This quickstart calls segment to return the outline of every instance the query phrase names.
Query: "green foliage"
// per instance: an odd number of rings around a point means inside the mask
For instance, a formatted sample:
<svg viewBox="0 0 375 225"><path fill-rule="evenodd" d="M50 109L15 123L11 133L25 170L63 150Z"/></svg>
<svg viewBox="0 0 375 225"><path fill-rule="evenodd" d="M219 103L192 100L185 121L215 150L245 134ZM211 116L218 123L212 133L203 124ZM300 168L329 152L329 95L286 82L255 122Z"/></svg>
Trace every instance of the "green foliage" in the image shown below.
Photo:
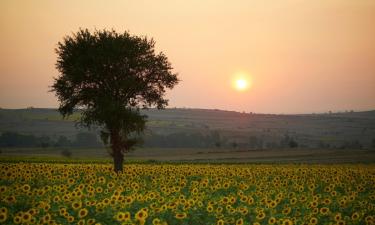
<svg viewBox="0 0 375 225"><path fill-rule="evenodd" d="M113 148L126 152L139 140L131 137L141 133L145 127L146 116L140 114L140 109L155 106L159 109L164 108L168 102L164 97L166 88L172 88L178 83L177 74L171 72L172 68L166 56L162 53L156 54L154 49L155 41L146 37L132 36L128 32L117 33L113 30L98 30L92 33L82 29L71 36L65 37L63 41L58 43L56 51L58 58L56 66L60 74L55 80L52 88L60 102L59 110L64 117L71 116L78 108L81 112L78 124L85 127L90 127L97 124L102 127L101 137L104 143L110 143Z"/></svg>

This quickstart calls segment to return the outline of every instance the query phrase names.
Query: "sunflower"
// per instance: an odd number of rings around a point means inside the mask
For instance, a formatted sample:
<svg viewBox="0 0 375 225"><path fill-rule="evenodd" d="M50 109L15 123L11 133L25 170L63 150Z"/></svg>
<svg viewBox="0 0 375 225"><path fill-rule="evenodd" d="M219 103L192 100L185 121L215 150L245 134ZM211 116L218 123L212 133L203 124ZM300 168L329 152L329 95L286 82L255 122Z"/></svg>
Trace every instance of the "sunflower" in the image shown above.
<svg viewBox="0 0 375 225"><path fill-rule="evenodd" d="M32 215L30 213L26 212L27 213L23 213L21 219L22 217L22 223L29 223L31 221Z"/></svg>
<svg viewBox="0 0 375 225"><path fill-rule="evenodd" d="M288 215L291 211L291 208L289 207L285 207L287 208L284 208L282 212L284 215Z"/></svg>
<svg viewBox="0 0 375 225"><path fill-rule="evenodd" d="M77 210L81 208L82 206L82 202L80 201L76 201L72 202L71 207L74 209L72 210Z"/></svg>
<svg viewBox="0 0 375 225"><path fill-rule="evenodd" d="M20 216L14 216L13 218L13 222L16 224L20 224L22 221L22 217Z"/></svg>
<svg viewBox="0 0 375 225"><path fill-rule="evenodd" d="M49 222L51 219L52 218L50 214L47 214L43 216L43 220L46 222Z"/></svg>
<svg viewBox="0 0 375 225"><path fill-rule="evenodd" d="M351 217L352 220L358 220L360 216L358 212L354 212Z"/></svg>
<svg viewBox="0 0 375 225"><path fill-rule="evenodd" d="M74 217L72 216L68 216L67 219L69 223L75 222L74 221Z"/></svg>
<svg viewBox="0 0 375 225"><path fill-rule="evenodd" d="M183 219L187 217L187 215L184 211L183 213L179 213L175 214L175 218L178 219Z"/></svg>
<svg viewBox="0 0 375 225"><path fill-rule="evenodd" d="M277 220L276 219L275 217L270 217L268 221L268 224L270 225L275 224Z"/></svg>
<svg viewBox="0 0 375 225"><path fill-rule="evenodd" d="M320 212L322 215L326 215L330 212L329 208L325 207L323 207L320 209Z"/></svg>
<svg viewBox="0 0 375 225"><path fill-rule="evenodd" d="M114 216L115 220L116 220L120 222L125 220L125 213L121 212L119 212Z"/></svg>
<svg viewBox="0 0 375 225"><path fill-rule="evenodd" d="M8 213L8 209L5 207L1 207L0 209L0 213L4 213L7 214Z"/></svg>
<svg viewBox="0 0 375 225"><path fill-rule="evenodd" d="M148 214L146 210L142 209L138 211L135 215L135 219L140 221L145 220L148 216Z"/></svg>
<svg viewBox="0 0 375 225"><path fill-rule="evenodd" d="M88 212L89 211L85 208L81 208L83 209L80 209L78 214L79 218L83 218L87 216Z"/></svg>
<svg viewBox="0 0 375 225"><path fill-rule="evenodd" d="M91 225L95 223L95 219L91 218L87 220L87 224L90 225Z"/></svg>
<svg viewBox="0 0 375 225"><path fill-rule="evenodd" d="M22 186L22 190L23 192L27 192L31 190L31 189L30 185L26 184Z"/></svg>
<svg viewBox="0 0 375 225"><path fill-rule="evenodd" d="M152 224L155 225L160 225L161 224L161 220L157 218L155 218L152 220Z"/></svg>
<svg viewBox="0 0 375 225"><path fill-rule="evenodd" d="M63 207L59 209L59 213L62 217L67 211L67 209Z"/></svg>
<svg viewBox="0 0 375 225"><path fill-rule="evenodd" d="M236 220L236 225L243 225L244 223L243 219L241 218Z"/></svg>
<svg viewBox="0 0 375 225"><path fill-rule="evenodd" d="M292 220L288 219L284 219L282 222L282 225L293 225L294 224Z"/></svg>
<svg viewBox="0 0 375 225"><path fill-rule="evenodd" d="M312 217L312 219L311 217L309 221L311 225L314 225L318 223L318 219L316 217Z"/></svg>
<svg viewBox="0 0 375 225"><path fill-rule="evenodd" d="M257 220L263 220L265 217L266 216L264 212L259 212L256 217Z"/></svg>
<svg viewBox="0 0 375 225"><path fill-rule="evenodd" d="M217 225L224 225L225 223L223 219L219 219L216 224Z"/></svg>
<svg viewBox="0 0 375 225"><path fill-rule="evenodd" d="M7 214L2 212L0 214L0 223L2 223L6 221L7 219Z"/></svg>

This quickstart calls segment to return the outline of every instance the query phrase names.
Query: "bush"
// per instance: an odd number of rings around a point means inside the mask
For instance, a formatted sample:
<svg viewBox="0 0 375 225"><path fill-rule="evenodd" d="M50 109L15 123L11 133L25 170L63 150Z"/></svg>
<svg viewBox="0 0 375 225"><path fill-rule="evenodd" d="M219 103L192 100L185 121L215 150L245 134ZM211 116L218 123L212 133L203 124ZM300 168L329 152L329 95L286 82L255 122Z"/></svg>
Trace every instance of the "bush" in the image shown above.
<svg viewBox="0 0 375 225"><path fill-rule="evenodd" d="M62 155L65 157L70 158L72 156L72 152L67 149L63 149L61 152L61 156Z"/></svg>

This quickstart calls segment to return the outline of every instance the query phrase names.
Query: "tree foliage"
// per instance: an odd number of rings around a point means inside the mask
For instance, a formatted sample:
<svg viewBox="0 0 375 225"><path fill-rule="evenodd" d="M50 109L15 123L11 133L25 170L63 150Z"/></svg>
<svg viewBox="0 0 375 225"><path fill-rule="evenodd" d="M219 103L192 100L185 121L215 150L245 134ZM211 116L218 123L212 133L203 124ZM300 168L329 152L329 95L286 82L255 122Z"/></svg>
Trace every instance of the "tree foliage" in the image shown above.
<svg viewBox="0 0 375 225"><path fill-rule="evenodd" d="M128 32L118 33L113 30L103 30L92 32L82 29L73 35L65 37L63 41L58 43L56 50L58 57L56 65L59 75L54 81L52 88L60 102L59 110L64 117L71 115L76 109L80 109L82 115L78 123L83 126L90 127L94 125L103 127L101 134L103 142L110 145L114 159L122 158L124 153L130 150L137 142L136 135L141 133L145 127L146 116L140 114L140 109L155 106L159 109L163 108L169 103L164 97L167 88L172 89L178 82L177 74L173 73L171 64L163 53L155 53L155 41L149 38L130 35Z"/></svg>

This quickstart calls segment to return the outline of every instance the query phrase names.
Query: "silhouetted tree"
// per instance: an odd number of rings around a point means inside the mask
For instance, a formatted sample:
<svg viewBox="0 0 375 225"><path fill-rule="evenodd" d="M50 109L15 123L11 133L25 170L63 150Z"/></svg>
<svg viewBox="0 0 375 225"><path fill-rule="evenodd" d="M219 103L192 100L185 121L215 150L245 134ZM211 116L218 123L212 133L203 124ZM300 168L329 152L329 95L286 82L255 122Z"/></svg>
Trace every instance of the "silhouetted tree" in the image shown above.
<svg viewBox="0 0 375 225"><path fill-rule="evenodd" d="M168 102L164 97L166 88L172 89L178 82L177 74L172 73L172 67L164 53L155 53L154 47L155 43L152 39L130 35L128 32L120 33L104 30L92 32L82 29L73 35L65 37L63 41L58 43L56 51L58 57L56 65L60 75L55 79L52 89L60 101L59 111L65 117L71 115L75 109L81 109L81 116L77 124L87 127L98 125L102 127L101 136L104 143L110 145L114 162L114 168L116 172L121 171L123 166L124 153L129 151L137 142L137 136L142 133L145 127L146 116L140 114L140 108L155 106L159 109L164 108Z"/></svg>
<svg viewBox="0 0 375 225"><path fill-rule="evenodd" d="M59 136L59 137L56 142L55 145L55 147L64 147L71 146L72 144L70 140L65 136Z"/></svg>
<svg viewBox="0 0 375 225"><path fill-rule="evenodd" d="M72 152L67 149L63 149L61 152L61 156L62 155L65 157L70 158L72 156Z"/></svg>
<svg viewBox="0 0 375 225"><path fill-rule="evenodd" d="M288 144L290 148L294 148L298 147L298 143L292 138L293 139L290 139Z"/></svg>

